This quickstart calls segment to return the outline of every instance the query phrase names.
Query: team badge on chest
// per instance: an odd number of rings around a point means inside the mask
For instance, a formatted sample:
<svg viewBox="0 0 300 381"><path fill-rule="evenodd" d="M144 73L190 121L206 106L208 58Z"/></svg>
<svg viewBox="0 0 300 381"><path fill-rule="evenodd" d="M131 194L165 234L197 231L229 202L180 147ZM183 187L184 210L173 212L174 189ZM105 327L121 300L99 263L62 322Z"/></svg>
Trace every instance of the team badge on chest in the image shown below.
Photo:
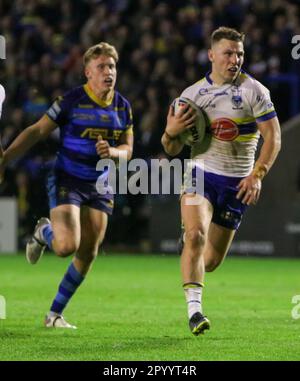
<svg viewBox="0 0 300 381"><path fill-rule="evenodd" d="M239 109L243 109L242 104L243 103L242 96L242 90L238 88L240 87L235 86L231 88L232 95L231 99L232 105L233 103L233 108L231 108L235 110Z"/></svg>

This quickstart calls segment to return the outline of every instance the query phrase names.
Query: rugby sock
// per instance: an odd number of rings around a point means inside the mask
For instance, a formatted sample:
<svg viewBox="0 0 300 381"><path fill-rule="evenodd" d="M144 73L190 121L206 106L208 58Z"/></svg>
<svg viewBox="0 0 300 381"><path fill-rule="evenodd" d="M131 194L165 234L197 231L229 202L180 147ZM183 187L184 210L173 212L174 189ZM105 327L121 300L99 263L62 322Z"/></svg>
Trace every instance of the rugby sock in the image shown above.
<svg viewBox="0 0 300 381"><path fill-rule="evenodd" d="M45 225L41 230L41 235L44 241L45 242L46 242L49 248L50 249L52 250L52 248L53 233L52 229L51 224L47 224L49 225Z"/></svg>
<svg viewBox="0 0 300 381"><path fill-rule="evenodd" d="M52 304L50 310L50 315L54 313L61 314L62 312L73 295L84 279L84 278L76 269L72 261L64 276L62 281L59 286L58 291Z"/></svg>
<svg viewBox="0 0 300 381"><path fill-rule="evenodd" d="M183 287L187 304L188 308L188 315L189 319L197 312L201 312L202 314L202 289L204 285L200 283L191 282L183 285Z"/></svg>

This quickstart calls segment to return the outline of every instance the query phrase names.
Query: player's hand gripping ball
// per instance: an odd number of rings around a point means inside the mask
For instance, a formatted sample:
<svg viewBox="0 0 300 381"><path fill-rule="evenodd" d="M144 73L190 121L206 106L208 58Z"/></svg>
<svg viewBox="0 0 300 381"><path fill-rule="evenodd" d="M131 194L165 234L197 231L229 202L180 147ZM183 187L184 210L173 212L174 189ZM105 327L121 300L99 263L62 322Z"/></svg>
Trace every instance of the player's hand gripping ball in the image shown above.
<svg viewBox="0 0 300 381"><path fill-rule="evenodd" d="M204 111L190 99L181 97L175 99L173 103L174 109L174 113L175 115L179 112L180 108L185 106L187 104L195 110L197 115L194 126L186 130L178 136L181 143L183 144L191 146L197 143L201 143L205 136L206 130L209 125L208 119Z"/></svg>

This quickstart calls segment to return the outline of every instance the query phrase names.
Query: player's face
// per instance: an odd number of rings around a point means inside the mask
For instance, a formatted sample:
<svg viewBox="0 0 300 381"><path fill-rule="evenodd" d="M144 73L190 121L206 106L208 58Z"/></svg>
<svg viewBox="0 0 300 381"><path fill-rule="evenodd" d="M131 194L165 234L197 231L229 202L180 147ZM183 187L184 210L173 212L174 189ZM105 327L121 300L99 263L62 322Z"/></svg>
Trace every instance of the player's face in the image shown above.
<svg viewBox="0 0 300 381"><path fill-rule="evenodd" d="M108 93L113 90L116 82L117 71L116 68L116 64L115 60L111 57L104 55L100 55L100 56L92 60L86 65L85 72L88 82L91 86L91 88L99 94L104 93Z"/></svg>
<svg viewBox="0 0 300 381"><path fill-rule="evenodd" d="M209 58L212 63L212 71L211 75L214 82L218 84L229 83L233 81L238 75L242 65L244 61L244 52L243 43L229 40L225 39L221 39L220 41L215 43L209 51L208 54Z"/></svg>

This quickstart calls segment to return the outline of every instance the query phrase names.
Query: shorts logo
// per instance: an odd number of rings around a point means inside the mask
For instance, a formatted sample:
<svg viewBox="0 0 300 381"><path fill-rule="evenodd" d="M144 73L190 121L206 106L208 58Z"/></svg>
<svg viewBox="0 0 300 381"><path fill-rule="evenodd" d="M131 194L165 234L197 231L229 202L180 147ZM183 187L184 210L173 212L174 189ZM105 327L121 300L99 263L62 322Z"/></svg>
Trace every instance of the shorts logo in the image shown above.
<svg viewBox="0 0 300 381"><path fill-rule="evenodd" d="M231 120L227 118L219 118L212 122L211 126L211 130L214 137L220 140L225 141L231 141L235 139L239 134L239 130L237 125Z"/></svg>
<svg viewBox="0 0 300 381"><path fill-rule="evenodd" d="M68 196L68 192L67 188L63 187L60 187L59 190L59 198L63 199L66 198L67 194Z"/></svg>
<svg viewBox="0 0 300 381"><path fill-rule="evenodd" d="M227 220L225 221L231 222L236 224L240 222L240 220L236 215L235 213L228 211L223 211L220 215L222 219Z"/></svg>

